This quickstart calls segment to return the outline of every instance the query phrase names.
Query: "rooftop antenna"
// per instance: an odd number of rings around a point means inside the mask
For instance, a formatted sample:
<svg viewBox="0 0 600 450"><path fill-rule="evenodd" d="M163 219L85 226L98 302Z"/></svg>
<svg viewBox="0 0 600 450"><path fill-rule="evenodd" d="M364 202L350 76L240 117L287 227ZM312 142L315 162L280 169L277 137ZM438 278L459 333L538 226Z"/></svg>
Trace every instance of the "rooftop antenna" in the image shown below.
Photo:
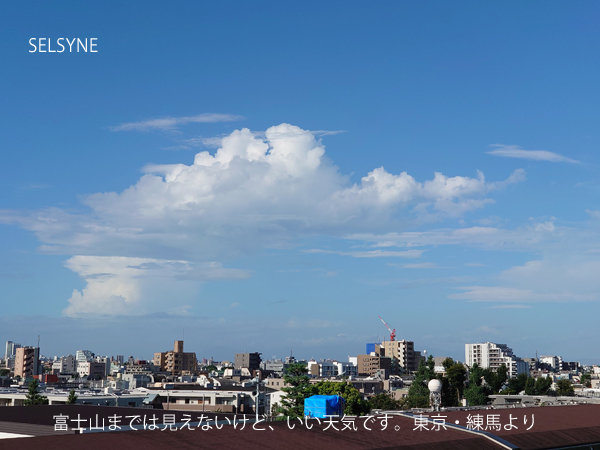
<svg viewBox="0 0 600 450"><path fill-rule="evenodd" d="M38 335L37 346L39 350L40 344L40 335Z"/></svg>

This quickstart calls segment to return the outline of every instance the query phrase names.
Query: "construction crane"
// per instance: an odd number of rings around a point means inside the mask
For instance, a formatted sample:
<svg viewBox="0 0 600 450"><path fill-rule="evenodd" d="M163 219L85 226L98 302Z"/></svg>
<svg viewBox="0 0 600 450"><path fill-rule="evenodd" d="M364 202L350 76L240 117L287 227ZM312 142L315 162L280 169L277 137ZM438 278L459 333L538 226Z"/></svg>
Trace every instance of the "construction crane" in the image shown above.
<svg viewBox="0 0 600 450"><path fill-rule="evenodd" d="M386 327L390 333L390 341L395 341L396 334L396 330L391 328L384 320L381 316L378 316L383 323Z"/></svg>

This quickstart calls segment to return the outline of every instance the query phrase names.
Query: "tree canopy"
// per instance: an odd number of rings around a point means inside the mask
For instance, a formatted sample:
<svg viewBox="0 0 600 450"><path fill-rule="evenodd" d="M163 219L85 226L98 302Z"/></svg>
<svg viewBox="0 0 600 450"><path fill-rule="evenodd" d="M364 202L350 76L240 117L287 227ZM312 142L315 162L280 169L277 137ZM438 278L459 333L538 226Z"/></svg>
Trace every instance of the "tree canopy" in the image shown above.
<svg viewBox="0 0 600 450"><path fill-rule="evenodd" d="M311 395L338 395L344 398L345 404L344 414L357 416L367 414L371 408L369 402L363 399L362 394L351 384L347 382L321 381L313 386L313 390Z"/></svg>
<svg viewBox="0 0 600 450"><path fill-rule="evenodd" d="M39 394L39 383L37 379L35 379L29 383L28 393L24 402L25 407L26 406L39 405L43 405L48 404L48 398Z"/></svg>
<svg viewBox="0 0 600 450"><path fill-rule="evenodd" d="M429 406L429 390L427 386L428 381L435 377L434 367L435 363L431 354L426 362L422 359L420 363L414 379L411 384L408 392L406 404L408 408L425 408Z"/></svg>
<svg viewBox="0 0 600 450"><path fill-rule="evenodd" d="M74 389L73 388L70 392L66 403L69 404L75 404L78 397L76 394Z"/></svg>
<svg viewBox="0 0 600 450"><path fill-rule="evenodd" d="M557 385L557 392L556 390L557 395L562 396L570 396L574 395L574 389L572 383L567 379L561 379L556 383Z"/></svg>
<svg viewBox="0 0 600 450"><path fill-rule="evenodd" d="M275 413L283 415L292 418L304 417L304 399L311 396L313 391L309 381L307 365L299 363L289 364L284 373L284 380L287 385L281 389L286 394L282 399L281 403Z"/></svg>

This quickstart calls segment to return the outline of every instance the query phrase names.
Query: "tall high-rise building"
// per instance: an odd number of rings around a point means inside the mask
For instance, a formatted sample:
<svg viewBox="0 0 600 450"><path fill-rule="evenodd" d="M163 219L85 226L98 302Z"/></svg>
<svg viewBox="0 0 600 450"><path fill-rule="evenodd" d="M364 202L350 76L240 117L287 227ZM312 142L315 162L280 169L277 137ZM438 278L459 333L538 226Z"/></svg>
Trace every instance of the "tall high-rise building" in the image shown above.
<svg viewBox="0 0 600 450"><path fill-rule="evenodd" d="M465 363L471 368L476 362L480 368L487 368L495 372L504 363L508 370L508 376L512 378L521 373L529 373L529 365L524 361L513 354L513 350L505 344L498 344L488 342L484 343L465 344Z"/></svg>
<svg viewBox="0 0 600 450"><path fill-rule="evenodd" d="M23 379L32 377L41 373L41 366L39 360L39 347L22 347L17 349L16 350L14 375Z"/></svg>
<svg viewBox="0 0 600 450"><path fill-rule="evenodd" d="M21 347L21 345L13 342L14 341L7 341L6 343L4 359L7 359L11 357L16 355L16 350Z"/></svg>
<svg viewBox="0 0 600 450"><path fill-rule="evenodd" d="M414 350L414 341L401 340L399 341L384 341L380 344L384 351L384 355L392 359L392 371L396 372L396 367L394 367L394 362L397 366L397 369L409 373L417 371L421 358L421 352Z"/></svg>

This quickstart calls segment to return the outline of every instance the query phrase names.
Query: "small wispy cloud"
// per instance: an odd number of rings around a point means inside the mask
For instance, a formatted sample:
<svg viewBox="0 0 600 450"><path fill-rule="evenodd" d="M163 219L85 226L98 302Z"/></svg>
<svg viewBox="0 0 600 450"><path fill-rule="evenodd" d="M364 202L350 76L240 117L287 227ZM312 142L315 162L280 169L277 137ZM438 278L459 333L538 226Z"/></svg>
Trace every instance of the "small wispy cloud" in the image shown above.
<svg viewBox="0 0 600 450"><path fill-rule="evenodd" d="M412 258L417 258L421 256L424 250L391 251L376 250L370 251L357 251L347 252L318 249L310 249L302 251L305 253L334 254L359 258L391 257Z"/></svg>
<svg viewBox="0 0 600 450"><path fill-rule="evenodd" d="M490 307L490 309L522 309L531 308L531 306L529 305L525 305L515 304L513 305L498 305Z"/></svg>
<svg viewBox="0 0 600 450"><path fill-rule="evenodd" d="M492 155L504 157L525 159L541 161L558 162L579 163L581 162L556 153L544 150L527 150L515 145L492 144L494 145L489 146L495 149L485 153Z"/></svg>
<svg viewBox="0 0 600 450"><path fill-rule="evenodd" d="M316 136L325 136L341 134L347 132L346 130L311 130L311 133Z"/></svg>
<svg viewBox="0 0 600 450"><path fill-rule="evenodd" d="M51 185L38 183L31 183L29 184L20 186L18 189L27 191L36 190L48 189L48 188L52 187Z"/></svg>
<svg viewBox="0 0 600 450"><path fill-rule="evenodd" d="M108 127L112 131L172 131L178 128L178 126L189 123L206 123L227 122L243 120L245 118L239 115L210 113L205 113L194 116L176 117L167 117L134 122L124 123L116 126Z"/></svg>
<svg viewBox="0 0 600 450"><path fill-rule="evenodd" d="M397 264L395 264L391 263L387 265L409 269L443 269L447 267L442 267L432 262L424 262L422 263Z"/></svg>
<svg viewBox="0 0 600 450"><path fill-rule="evenodd" d="M486 265L481 263L465 263L464 265L468 267L486 267Z"/></svg>
<svg viewBox="0 0 600 450"><path fill-rule="evenodd" d="M596 210L592 210L586 209L585 212L591 217L595 219L600 219L600 211Z"/></svg>
<svg viewBox="0 0 600 450"><path fill-rule="evenodd" d="M499 334L498 330L497 330L494 328L487 325L483 325L474 330L475 333L480 333L493 334L495 335Z"/></svg>

